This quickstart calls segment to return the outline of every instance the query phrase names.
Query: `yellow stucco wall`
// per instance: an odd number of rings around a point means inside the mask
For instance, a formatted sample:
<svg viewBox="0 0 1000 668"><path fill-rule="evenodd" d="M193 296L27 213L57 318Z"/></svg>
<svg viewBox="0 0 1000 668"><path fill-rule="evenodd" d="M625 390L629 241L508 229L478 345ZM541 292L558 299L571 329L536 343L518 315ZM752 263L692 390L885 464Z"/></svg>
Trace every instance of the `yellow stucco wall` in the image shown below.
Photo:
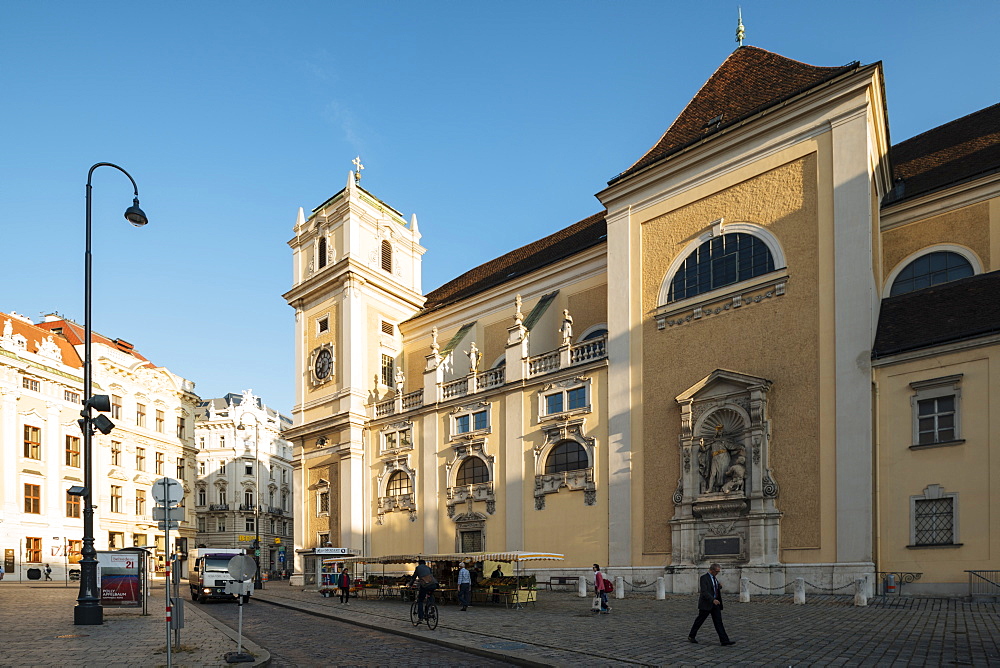
<svg viewBox="0 0 1000 668"><path fill-rule="evenodd" d="M955 244L967 247L975 253L987 268L991 266L990 239L990 206L988 202L982 202L891 229L883 233L883 259L886 275L893 271L898 264L914 253L929 246L944 243Z"/></svg>
<svg viewBox="0 0 1000 668"><path fill-rule="evenodd" d="M992 417L1000 414L1000 351L995 346L973 349L899 363L875 369L879 422L877 450L878 502L877 550L879 570L922 572L921 584L967 581L965 570L996 569L1000 545L1000 515L992 511L998 507L1000 484L1000 441ZM911 399L916 393L910 383L960 374L960 436L965 443L926 449L910 449L914 442ZM941 485L946 493L958 493L959 547L931 548L912 548L910 496L923 496L926 487L933 484Z"/></svg>
<svg viewBox="0 0 1000 668"><path fill-rule="evenodd" d="M584 289L579 292L569 294L567 298L567 307L574 320L573 326L574 330L574 340L578 340L581 335L590 327L600 324L607 324L607 284L603 283L600 285Z"/></svg>
<svg viewBox="0 0 1000 668"><path fill-rule="evenodd" d="M339 325L339 306L333 297L317 303L305 311L303 329L305 338L303 367L302 372L304 377L305 399L303 403L307 403L337 391L340 386L342 364L341 359L341 343L338 339ZM318 347L325 344L330 344L334 346L335 363L333 367L333 377L329 382L314 387L311 381L313 373L309 367L313 351ZM328 415L328 409L319 408L305 411L303 417L304 423ZM318 321L325 317L329 318L329 329L321 334L318 330Z"/></svg>
<svg viewBox="0 0 1000 668"><path fill-rule="evenodd" d="M818 548L821 542L820 492L824 485L833 485L832 472L824 480L820 468L819 288L823 278L818 269L820 243L816 154L808 154L653 218L642 224L643 351L642 358L644 493L642 504L644 515L643 553L670 553L669 524L673 509L671 498L680 471L677 436L680 432L680 410L673 398L719 367L772 380L768 415L771 421L771 465L781 490L776 506L784 513L781 525L781 548ZM726 223L747 222L763 226L776 236L785 254L789 277L785 296L658 331L651 314L669 265L682 250L721 217ZM834 545L805 557L809 561L834 560Z"/></svg>
<svg viewBox="0 0 1000 668"><path fill-rule="evenodd" d="M340 530L339 512L340 502L339 467L336 462L337 458L333 456L310 460L307 472L308 488L303 496L306 500L306 506L296 511L305 513L305 524L307 528L306 544L312 545L316 538L317 533L330 533L331 540L335 545L339 542ZM318 506L317 501L318 485L321 478L329 482L330 504L330 510L327 516L319 515L317 511Z"/></svg>

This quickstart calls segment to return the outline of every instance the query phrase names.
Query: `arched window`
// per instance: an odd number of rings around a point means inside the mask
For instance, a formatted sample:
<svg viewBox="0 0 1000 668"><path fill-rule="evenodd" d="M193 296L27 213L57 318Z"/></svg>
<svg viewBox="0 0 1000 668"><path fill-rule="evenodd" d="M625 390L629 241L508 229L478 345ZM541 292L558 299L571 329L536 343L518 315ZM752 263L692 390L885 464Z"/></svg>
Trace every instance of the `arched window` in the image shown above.
<svg viewBox="0 0 1000 668"><path fill-rule="evenodd" d="M582 340L585 341L605 336L608 334L608 330L604 328L600 328L591 332L584 336Z"/></svg>
<svg viewBox="0 0 1000 668"><path fill-rule="evenodd" d="M921 256L913 260L897 275L890 292L890 296L894 296L907 293L940 284L971 276L975 273L968 260L957 253L946 251L936 251Z"/></svg>
<svg viewBox="0 0 1000 668"><path fill-rule="evenodd" d="M565 441L552 448L546 460L545 469L546 474L589 468L589 461L585 449L579 444L572 441Z"/></svg>
<svg viewBox="0 0 1000 668"><path fill-rule="evenodd" d="M318 249L318 260L317 264L318 268L322 268L326 266L327 262L327 241L325 237L321 237L319 240Z"/></svg>
<svg viewBox="0 0 1000 668"><path fill-rule="evenodd" d="M466 459L460 467L457 476L456 484L459 486L489 482L489 473L487 465L479 457L473 456Z"/></svg>
<svg viewBox="0 0 1000 668"><path fill-rule="evenodd" d="M384 239L381 243L381 265L383 270L392 273L392 248L390 242Z"/></svg>
<svg viewBox="0 0 1000 668"><path fill-rule="evenodd" d="M404 471L396 471L391 476L387 484L386 493L387 496L397 496L407 494L412 494L412 485L410 477Z"/></svg>
<svg viewBox="0 0 1000 668"><path fill-rule="evenodd" d="M669 291L668 302L681 300L774 271L774 260L768 247L762 240L752 234L737 232L714 237L704 242L687 257L672 279Z"/></svg>

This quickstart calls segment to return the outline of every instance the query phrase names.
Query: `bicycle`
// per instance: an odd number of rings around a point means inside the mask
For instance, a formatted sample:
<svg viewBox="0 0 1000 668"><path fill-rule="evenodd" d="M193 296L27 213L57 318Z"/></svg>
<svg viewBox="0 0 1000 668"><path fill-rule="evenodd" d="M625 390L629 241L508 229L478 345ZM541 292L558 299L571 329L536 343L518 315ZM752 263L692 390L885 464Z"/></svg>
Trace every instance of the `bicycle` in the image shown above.
<svg viewBox="0 0 1000 668"><path fill-rule="evenodd" d="M434 630L437 626L439 621L438 610L433 593L428 591L427 599L425 606L425 619L420 619L419 608L420 603L415 599L411 606L410 615L410 619L413 626L418 626L425 620L430 630Z"/></svg>

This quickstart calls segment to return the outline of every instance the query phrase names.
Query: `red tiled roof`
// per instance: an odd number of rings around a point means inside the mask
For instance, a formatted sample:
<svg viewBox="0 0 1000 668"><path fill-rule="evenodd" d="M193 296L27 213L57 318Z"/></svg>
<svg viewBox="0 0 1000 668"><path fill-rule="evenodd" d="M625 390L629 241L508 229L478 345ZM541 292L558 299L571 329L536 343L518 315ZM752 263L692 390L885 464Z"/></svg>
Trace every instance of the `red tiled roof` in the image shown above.
<svg viewBox="0 0 1000 668"><path fill-rule="evenodd" d="M53 340L61 352L62 362L72 368L82 368L83 363L72 344L65 338L54 334L47 328L24 321L17 317L13 317L4 313L0 313L0 330L5 326L3 321L9 320L11 324L12 334L25 336L27 351L34 353L38 352L41 342L51 335Z"/></svg>
<svg viewBox="0 0 1000 668"><path fill-rule="evenodd" d="M73 321L64 319L39 323L38 327L49 330L57 330L73 345L83 345L85 332L82 326ZM92 344L103 344L136 358L137 361L145 362L144 366L156 369L156 365L151 362L135 350L132 344L120 339L113 340L92 331Z"/></svg>
<svg viewBox="0 0 1000 668"><path fill-rule="evenodd" d="M996 104L940 126L897 144L890 149L890 156L897 185L883 203L887 204L970 179L1000 170L1000 104Z"/></svg>
<svg viewBox="0 0 1000 668"><path fill-rule="evenodd" d="M610 181L610 185L699 141L766 109L845 73L856 70L859 66L858 62L839 67L818 67L799 62L756 47L742 45L729 56L702 87L656 144L633 165Z"/></svg>
<svg viewBox="0 0 1000 668"><path fill-rule="evenodd" d="M519 277L606 241L606 227L605 212L600 212L544 238L517 249L474 268L427 294L424 311L416 317L431 310L460 300Z"/></svg>

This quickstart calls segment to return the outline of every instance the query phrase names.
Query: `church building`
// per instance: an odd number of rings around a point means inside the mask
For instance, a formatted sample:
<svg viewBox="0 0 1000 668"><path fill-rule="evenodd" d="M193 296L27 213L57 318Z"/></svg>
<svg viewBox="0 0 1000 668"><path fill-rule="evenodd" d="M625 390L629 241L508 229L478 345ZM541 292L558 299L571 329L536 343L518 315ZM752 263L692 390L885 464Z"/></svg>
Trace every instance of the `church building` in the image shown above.
<svg viewBox="0 0 1000 668"><path fill-rule="evenodd" d="M752 46L741 46L726 59L650 149L596 193L602 207L594 215L470 270L426 294L421 285L422 237L417 223L363 188L353 172L343 189L294 224L294 282L284 297L295 310L297 400L285 438L294 444L296 569L312 585L320 548L338 547L364 555L536 550L565 554L552 573L585 574L596 561L637 585L664 577L668 592L692 592L705 565L718 560L731 578L747 577L764 592L803 576L813 590L834 589L887 572L906 573L914 593L964 593L969 570L994 568L1000 547L1000 516L989 512L1000 488L1000 435L990 419L1000 408L1000 104L892 146L881 63L812 66Z"/></svg>

